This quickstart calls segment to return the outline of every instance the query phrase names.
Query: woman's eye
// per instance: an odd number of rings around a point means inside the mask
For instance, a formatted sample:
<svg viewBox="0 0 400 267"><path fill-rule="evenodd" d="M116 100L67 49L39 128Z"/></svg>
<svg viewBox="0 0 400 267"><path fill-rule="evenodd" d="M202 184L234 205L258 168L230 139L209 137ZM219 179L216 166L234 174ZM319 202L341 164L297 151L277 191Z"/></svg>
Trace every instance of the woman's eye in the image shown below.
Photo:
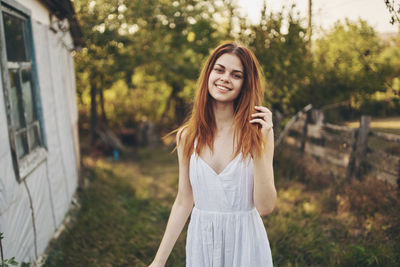
<svg viewBox="0 0 400 267"><path fill-rule="evenodd" d="M223 71L223 70L219 68L215 68L214 70L218 73L222 73Z"/></svg>
<svg viewBox="0 0 400 267"><path fill-rule="evenodd" d="M241 75L237 74L233 74L233 77L237 79L241 79L243 77Z"/></svg>

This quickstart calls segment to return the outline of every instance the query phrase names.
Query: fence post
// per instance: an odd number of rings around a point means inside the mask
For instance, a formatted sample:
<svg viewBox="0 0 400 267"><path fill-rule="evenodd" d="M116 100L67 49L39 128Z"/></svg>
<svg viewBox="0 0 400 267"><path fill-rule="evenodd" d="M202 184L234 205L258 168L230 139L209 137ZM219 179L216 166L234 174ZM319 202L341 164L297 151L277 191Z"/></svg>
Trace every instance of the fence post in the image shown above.
<svg viewBox="0 0 400 267"><path fill-rule="evenodd" d="M307 130L309 121L309 117L310 117L308 112L304 114L306 116L304 124L303 129L301 140L300 153L303 154L305 150L305 146L307 138Z"/></svg>
<svg viewBox="0 0 400 267"><path fill-rule="evenodd" d="M356 136L352 151L350 157L349 163L347 169L347 178L351 178L354 174L359 180L361 178L362 172L361 174L362 163L364 159L367 152L368 137L370 130L370 126L371 116L362 116L360 120L360 127L356 131Z"/></svg>
<svg viewBox="0 0 400 267"><path fill-rule="evenodd" d="M323 125L324 121L324 114L323 110L319 109L312 109L311 112L312 123L316 125Z"/></svg>

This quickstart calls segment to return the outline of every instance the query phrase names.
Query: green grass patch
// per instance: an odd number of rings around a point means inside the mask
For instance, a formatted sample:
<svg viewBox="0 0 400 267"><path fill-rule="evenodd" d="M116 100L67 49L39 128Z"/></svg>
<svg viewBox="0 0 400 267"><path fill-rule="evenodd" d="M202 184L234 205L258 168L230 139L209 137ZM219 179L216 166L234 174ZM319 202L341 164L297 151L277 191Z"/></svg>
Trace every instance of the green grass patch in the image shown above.
<svg viewBox="0 0 400 267"><path fill-rule="evenodd" d="M103 159L84 158L86 177L90 182L89 187L79 194L81 208L75 216L75 220L60 237L57 241L51 244L51 250L44 266L147 266L155 254L165 228L174 197L172 188L162 188L167 184L174 188L178 177L175 156L169 154L163 150L158 151L142 151L136 159L117 162L108 162ZM185 266L184 233L179 240L169 260L169 264L175 266ZM158 165L158 168L150 168L148 164Z"/></svg>
<svg viewBox="0 0 400 267"><path fill-rule="evenodd" d="M380 182L344 182L340 179L333 179L315 168L307 168L293 151L282 151L277 153L274 161L275 179L278 192L278 200L276 208L272 214L263 218L270 242L275 266L395 266L400 260L400 221L399 209L400 203L398 192ZM57 241L53 242L45 266L145 266L152 261L162 237L176 193L178 180L178 165L176 156L165 149L150 150L142 148L131 158L123 158L118 162L107 161L107 159L84 156L84 175L90 182L88 187L79 194L81 208L74 216L74 220L61 235ZM186 227L176 244L166 266L185 266L185 249Z"/></svg>

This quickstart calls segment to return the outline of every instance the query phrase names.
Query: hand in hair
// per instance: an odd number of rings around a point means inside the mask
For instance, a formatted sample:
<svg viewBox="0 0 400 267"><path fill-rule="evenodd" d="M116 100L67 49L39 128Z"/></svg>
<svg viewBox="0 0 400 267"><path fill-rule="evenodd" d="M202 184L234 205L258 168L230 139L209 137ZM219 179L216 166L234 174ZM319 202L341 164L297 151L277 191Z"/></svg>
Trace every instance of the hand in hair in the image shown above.
<svg viewBox="0 0 400 267"><path fill-rule="evenodd" d="M266 137L268 133L272 130L273 126L272 116L272 112L267 108L263 106L255 106L255 108L257 112L252 114L252 118L249 122L253 124L258 124L261 126L261 130L264 137Z"/></svg>

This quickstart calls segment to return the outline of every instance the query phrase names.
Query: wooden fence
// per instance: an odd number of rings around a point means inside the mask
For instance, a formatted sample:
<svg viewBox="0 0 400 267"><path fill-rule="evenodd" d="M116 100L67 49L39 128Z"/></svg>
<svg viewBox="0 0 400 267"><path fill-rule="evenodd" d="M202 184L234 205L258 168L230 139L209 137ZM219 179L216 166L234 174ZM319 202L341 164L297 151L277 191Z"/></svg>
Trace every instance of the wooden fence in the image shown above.
<svg viewBox="0 0 400 267"><path fill-rule="evenodd" d="M306 113L301 114L297 120L290 128L284 142L299 149L300 153L308 153L333 166L349 179L356 178L360 179L368 176L373 177L387 181L400 187L400 135L371 131L370 126L371 117L367 116L362 116L360 120L360 128L353 128L326 123L323 122L323 112L319 110L313 109Z"/></svg>

